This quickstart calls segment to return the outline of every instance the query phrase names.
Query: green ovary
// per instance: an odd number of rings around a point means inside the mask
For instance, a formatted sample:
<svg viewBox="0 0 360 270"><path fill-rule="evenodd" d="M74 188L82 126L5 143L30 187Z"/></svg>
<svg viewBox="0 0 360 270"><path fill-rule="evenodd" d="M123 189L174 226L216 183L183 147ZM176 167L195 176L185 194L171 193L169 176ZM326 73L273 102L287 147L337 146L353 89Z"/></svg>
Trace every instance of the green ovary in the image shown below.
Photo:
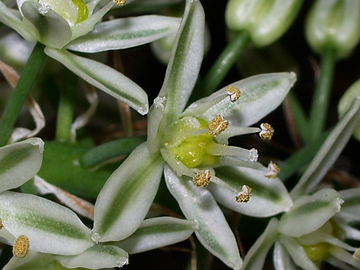
<svg viewBox="0 0 360 270"><path fill-rule="evenodd" d="M303 247L309 259L313 261L317 261L324 260L330 257L329 249L330 245L329 243L321 242L313 245L303 246Z"/></svg>
<svg viewBox="0 0 360 270"><path fill-rule="evenodd" d="M75 23L79 23L87 19L89 13L88 8L86 4L83 0L72 0L73 4L76 6L78 14L77 22Z"/></svg>
<svg viewBox="0 0 360 270"><path fill-rule="evenodd" d="M196 136L190 136L186 137L180 142L176 144L177 145L170 148L170 149L178 160L182 163L189 168L193 168L199 166L210 166L214 165L219 161L219 157L207 153L205 149L211 144L215 143L212 135L208 133L204 133L204 134ZM183 122L179 122L177 126L177 132L184 132L192 128L187 126ZM198 129L203 129L207 128L208 123L201 119L196 119L199 125Z"/></svg>

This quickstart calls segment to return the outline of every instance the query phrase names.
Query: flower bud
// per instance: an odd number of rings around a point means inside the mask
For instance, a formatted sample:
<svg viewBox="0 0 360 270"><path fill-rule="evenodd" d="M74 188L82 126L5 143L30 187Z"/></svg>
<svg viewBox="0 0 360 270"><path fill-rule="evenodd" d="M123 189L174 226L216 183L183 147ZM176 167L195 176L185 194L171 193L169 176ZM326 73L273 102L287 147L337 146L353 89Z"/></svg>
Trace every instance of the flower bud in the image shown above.
<svg viewBox="0 0 360 270"><path fill-rule="evenodd" d="M289 0L285 1L281 0L230 0L227 5L226 12L226 21L228 28L234 31L247 31L249 34L252 42L255 46L262 47L270 44L277 40L288 28L297 15L297 13L301 6L302 0Z"/></svg>
<svg viewBox="0 0 360 270"><path fill-rule="evenodd" d="M337 51L337 57L342 58L348 56L359 42L360 34L358 27L360 24L360 1L354 0L317 0L310 10L306 21L305 32L308 42L314 51L321 54L326 46L332 46Z"/></svg>

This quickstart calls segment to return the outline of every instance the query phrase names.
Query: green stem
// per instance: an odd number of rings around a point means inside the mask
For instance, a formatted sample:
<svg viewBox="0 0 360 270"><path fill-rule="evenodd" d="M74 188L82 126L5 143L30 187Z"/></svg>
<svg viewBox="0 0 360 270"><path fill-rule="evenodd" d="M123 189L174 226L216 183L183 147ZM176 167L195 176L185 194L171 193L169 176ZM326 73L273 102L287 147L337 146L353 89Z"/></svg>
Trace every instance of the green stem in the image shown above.
<svg viewBox="0 0 360 270"><path fill-rule="evenodd" d="M310 111L310 139L313 140L317 138L323 131L325 126L326 118L328 110L331 93L331 89L335 67L336 54L336 50L331 46L327 46L324 50L321 58L320 69L320 73L319 80L315 89L315 90Z"/></svg>
<svg viewBox="0 0 360 270"><path fill-rule="evenodd" d="M0 123L0 147L6 145L11 134L14 126L17 120L19 114L34 83L37 75L47 55L44 52L44 45L40 43L37 43L32 52L25 66L17 83L7 104L4 112L1 118Z"/></svg>
<svg viewBox="0 0 360 270"><path fill-rule="evenodd" d="M61 89L61 93L59 102L57 119L56 134L56 140L64 142L71 142L71 128L73 121L74 109L75 95L76 97L77 79L78 79L76 75L69 71L65 73L64 79L64 83Z"/></svg>
<svg viewBox="0 0 360 270"><path fill-rule="evenodd" d="M249 36L248 32L244 31L238 33L231 41L217 59L211 68L206 75L200 86L200 90L196 95L207 96L214 92L228 73L240 54L243 50L248 44L250 40L250 36Z"/></svg>

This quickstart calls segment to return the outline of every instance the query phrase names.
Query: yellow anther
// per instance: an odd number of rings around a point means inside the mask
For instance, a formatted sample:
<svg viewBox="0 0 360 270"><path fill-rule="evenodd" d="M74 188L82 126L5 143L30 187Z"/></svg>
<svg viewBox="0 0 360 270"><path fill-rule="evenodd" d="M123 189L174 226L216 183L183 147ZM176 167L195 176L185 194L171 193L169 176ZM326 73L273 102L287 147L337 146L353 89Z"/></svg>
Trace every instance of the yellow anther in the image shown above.
<svg viewBox="0 0 360 270"><path fill-rule="evenodd" d="M113 0L116 5L119 6L123 6L126 2L128 0Z"/></svg>
<svg viewBox="0 0 360 270"><path fill-rule="evenodd" d="M209 170L204 170L206 171L201 171L196 174L193 179L193 184L198 187L207 187L209 185L210 181L211 175Z"/></svg>
<svg viewBox="0 0 360 270"><path fill-rule="evenodd" d="M360 249L358 249L354 252L353 256L356 260L360 260Z"/></svg>
<svg viewBox="0 0 360 270"><path fill-rule="evenodd" d="M274 162L270 161L270 163L268 165L268 171L266 172L264 176L268 178L272 178L270 179L276 178L279 173L280 173L280 169Z"/></svg>
<svg viewBox="0 0 360 270"><path fill-rule="evenodd" d="M251 196L252 196L252 190L249 186L245 185L243 185L242 188L242 190L235 198L237 202L245 202L245 203L249 201Z"/></svg>
<svg viewBox="0 0 360 270"><path fill-rule="evenodd" d="M13 255L17 257L22 258L26 257L29 251L29 247L30 243L28 238L24 235L20 235L15 241L14 243L13 250Z"/></svg>
<svg viewBox="0 0 360 270"><path fill-rule="evenodd" d="M226 129L228 125L228 120L224 119L221 115L219 115L212 119L207 128L208 128L208 130L213 136L217 136L218 135Z"/></svg>
<svg viewBox="0 0 360 270"><path fill-rule="evenodd" d="M262 123L260 126L261 130L259 134L260 137L265 140L270 140L272 137L274 133L274 130L270 124L266 123Z"/></svg>
<svg viewBox="0 0 360 270"><path fill-rule="evenodd" d="M227 93L229 94L231 102L235 102L236 101L240 98L241 94L241 92L237 87L233 86L228 86L227 89Z"/></svg>

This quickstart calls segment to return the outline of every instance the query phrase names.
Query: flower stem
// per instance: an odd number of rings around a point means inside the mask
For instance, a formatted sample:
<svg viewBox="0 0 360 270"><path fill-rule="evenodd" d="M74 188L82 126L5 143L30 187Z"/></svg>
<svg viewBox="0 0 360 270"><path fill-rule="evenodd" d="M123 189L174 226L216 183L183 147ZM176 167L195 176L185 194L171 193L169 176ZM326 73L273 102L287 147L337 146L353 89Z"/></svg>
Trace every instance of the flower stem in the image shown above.
<svg viewBox="0 0 360 270"><path fill-rule="evenodd" d="M65 72L64 83L61 89L59 104L58 110L56 132L56 140L64 142L71 142L71 127L73 122L74 108L74 104L76 93L77 83L77 79L78 79L76 75L69 71Z"/></svg>
<svg viewBox="0 0 360 270"><path fill-rule="evenodd" d="M37 43L32 52L25 66L17 83L7 104L4 112L1 118L0 123L0 147L6 145L11 134L19 114L26 100L27 96L33 85L43 63L47 55L44 52L44 45L40 43Z"/></svg>
<svg viewBox="0 0 360 270"><path fill-rule="evenodd" d="M237 59L240 54L243 50L248 44L250 40L250 37L247 31L243 31L238 33L231 41L223 51L217 59L211 68L206 75L199 88L197 94L202 96L207 96L214 92L220 84L227 74Z"/></svg>
<svg viewBox="0 0 360 270"><path fill-rule="evenodd" d="M320 74L318 82L312 99L312 103L310 111L310 139L313 140L317 138L324 130L331 92L331 88L333 79L334 69L335 69L336 51L332 46L327 46L324 50L321 58L320 69Z"/></svg>

